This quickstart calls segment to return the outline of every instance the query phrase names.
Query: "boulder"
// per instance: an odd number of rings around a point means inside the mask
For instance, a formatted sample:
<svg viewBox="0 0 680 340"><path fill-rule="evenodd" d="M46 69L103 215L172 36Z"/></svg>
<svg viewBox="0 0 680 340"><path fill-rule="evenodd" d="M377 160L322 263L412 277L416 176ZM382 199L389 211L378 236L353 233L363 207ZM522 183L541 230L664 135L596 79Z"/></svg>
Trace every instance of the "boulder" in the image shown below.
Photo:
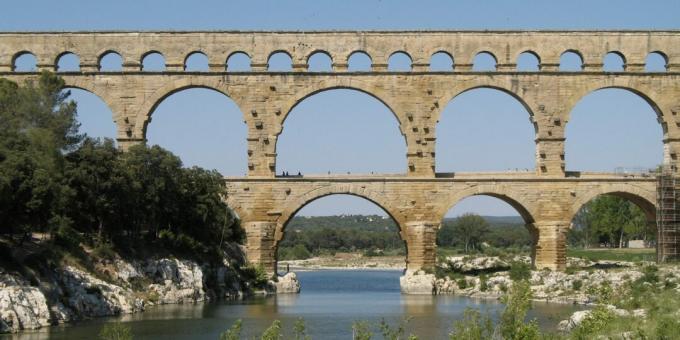
<svg viewBox="0 0 680 340"><path fill-rule="evenodd" d="M14 286L8 286L0 288L0 333L15 332L25 329L36 329L51 324L50 312L44 294L37 288L24 285L18 285Z"/></svg>
<svg viewBox="0 0 680 340"><path fill-rule="evenodd" d="M276 294L286 294L291 293L296 294L300 292L300 284L295 273L290 272L282 276L278 276L278 281L274 283L276 290Z"/></svg>
<svg viewBox="0 0 680 340"><path fill-rule="evenodd" d="M436 293L435 284L436 280L434 274L427 274L421 271L417 272L408 272L400 278L400 282L401 292L405 294L418 294L431 295Z"/></svg>
<svg viewBox="0 0 680 340"><path fill-rule="evenodd" d="M149 289L153 292L157 294L157 303L164 304L169 304L204 301L206 297L203 280L204 276L203 271L199 265L194 262L174 259L162 259L148 262L145 268L145 273L154 283L149 285Z"/></svg>

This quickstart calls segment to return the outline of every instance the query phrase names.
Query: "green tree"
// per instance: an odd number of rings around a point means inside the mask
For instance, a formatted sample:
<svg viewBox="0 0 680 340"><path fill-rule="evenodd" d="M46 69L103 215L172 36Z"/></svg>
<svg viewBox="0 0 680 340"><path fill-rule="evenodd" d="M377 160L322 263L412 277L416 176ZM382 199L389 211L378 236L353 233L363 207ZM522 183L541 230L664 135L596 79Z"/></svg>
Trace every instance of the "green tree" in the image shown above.
<svg viewBox="0 0 680 340"><path fill-rule="evenodd" d="M466 253L473 249L478 249L483 238L489 231L489 224L481 216L471 213L467 213L460 216L453 225L453 232L460 241Z"/></svg>
<svg viewBox="0 0 680 340"><path fill-rule="evenodd" d="M574 226L568 237L571 244L586 245L594 243L604 243L612 247L624 247L627 240L634 238L653 239L654 232L650 230L644 212L636 205L627 199L611 195L604 195L596 198L587 203L577 214L573 222Z"/></svg>
<svg viewBox="0 0 680 340"><path fill-rule="evenodd" d="M43 230L55 220L67 221L60 216L62 208L68 202L64 200L66 189L61 182L61 175L63 171L63 154L76 148L82 137L78 132L75 103L68 101L69 91L63 92L64 83L62 79L48 72L43 72L36 82L28 82L20 87L16 83L0 78L0 218L1 232L7 234L21 233L25 235L36 230Z"/></svg>

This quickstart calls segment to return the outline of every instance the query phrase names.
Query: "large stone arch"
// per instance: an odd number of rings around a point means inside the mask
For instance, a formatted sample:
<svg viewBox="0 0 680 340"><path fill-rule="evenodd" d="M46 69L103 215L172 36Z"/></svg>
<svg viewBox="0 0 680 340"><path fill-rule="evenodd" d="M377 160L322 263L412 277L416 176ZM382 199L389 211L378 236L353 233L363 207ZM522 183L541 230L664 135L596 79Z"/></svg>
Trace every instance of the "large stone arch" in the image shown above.
<svg viewBox="0 0 680 340"><path fill-rule="evenodd" d="M642 209L645 213L649 221L656 221L656 192L648 190L638 186L627 184L611 183L613 184L602 184L597 186L589 191L579 195L572 205L569 212L569 220L571 221L581 208L586 204L597 197L603 195L613 195L627 199Z"/></svg>
<svg viewBox="0 0 680 340"><path fill-rule="evenodd" d="M63 89L73 88L85 91L98 97L112 112L112 119L114 123L118 124L122 110L121 103L119 99L104 86L100 87L96 87L96 83L78 78L63 77L64 81L65 81ZM120 127L118 133L120 136Z"/></svg>
<svg viewBox="0 0 680 340"><path fill-rule="evenodd" d="M623 79L613 77L608 79L607 83L587 82L580 88L576 88L569 92L563 102L565 106L564 116L562 118L566 125L570 120L571 113L578 103L587 96L597 91L607 89L617 89L626 91L639 97L649 104L656 114L662 129L664 138L667 138L669 127L675 129L674 124L669 124L668 118L664 114L661 107L658 103L662 103L663 99L651 89L647 89L640 87L631 87L629 83Z"/></svg>
<svg viewBox="0 0 680 340"><path fill-rule="evenodd" d="M437 102L446 104L441 106L441 108L435 112L436 116L434 117L435 124L440 122L441 114L448 105L460 95L478 89L489 89L496 90L509 95L520 103L528 113L529 115L528 119L533 125L535 133L538 134L539 126L536 122L535 115L536 110L534 109L533 104L529 99L521 96L517 93L520 90L514 82L509 86L498 83L492 84L482 80L479 84L475 84L462 88L458 88L446 93L438 98Z"/></svg>
<svg viewBox="0 0 680 340"><path fill-rule="evenodd" d="M219 79L204 77L197 76L197 77L184 78L172 81L155 91L148 97L144 101L137 113L135 120L134 135L138 138L145 139L147 126L151 119L152 114L160 103L170 96L181 91L189 89L198 88L212 90L224 95L231 100L238 106L245 121L246 117L242 110L243 106L222 87L219 86Z"/></svg>
<svg viewBox="0 0 680 340"><path fill-rule="evenodd" d="M535 223L538 213L529 199L525 199L520 193L507 186L499 184L484 184L472 186L464 190L455 192L449 195L444 204L436 211L436 215L439 220L443 220L447 212L462 200L469 197L484 195L497 198L510 205L519 213L527 224Z"/></svg>
<svg viewBox="0 0 680 340"><path fill-rule="evenodd" d="M389 215L396 223L400 231L400 235L402 239L406 238L404 234L404 225L406 222L406 217L398 212L386 198L384 194L372 190L365 186L359 186L351 184L332 184L330 185L322 186L307 192L288 201L282 209L280 214L276 220L276 228L275 237L276 243L281 240L284 234L286 226L299 210L315 200L332 195L350 195L362 198L371 202L379 207Z"/></svg>

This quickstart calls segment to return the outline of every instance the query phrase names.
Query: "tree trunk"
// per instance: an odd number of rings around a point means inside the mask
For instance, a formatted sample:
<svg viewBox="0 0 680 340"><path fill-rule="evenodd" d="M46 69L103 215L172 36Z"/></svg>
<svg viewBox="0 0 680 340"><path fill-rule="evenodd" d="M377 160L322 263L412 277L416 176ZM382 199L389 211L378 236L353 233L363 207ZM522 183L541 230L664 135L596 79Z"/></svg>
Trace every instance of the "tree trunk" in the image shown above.
<svg viewBox="0 0 680 340"><path fill-rule="evenodd" d="M622 227L621 230L619 240L619 248L623 248L623 242L624 232Z"/></svg>

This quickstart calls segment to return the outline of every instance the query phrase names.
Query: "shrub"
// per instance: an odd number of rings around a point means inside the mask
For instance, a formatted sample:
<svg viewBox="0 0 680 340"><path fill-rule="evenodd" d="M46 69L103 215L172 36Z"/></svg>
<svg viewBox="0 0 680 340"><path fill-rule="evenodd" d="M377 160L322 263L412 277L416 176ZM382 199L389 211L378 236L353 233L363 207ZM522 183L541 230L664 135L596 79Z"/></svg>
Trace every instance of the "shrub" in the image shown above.
<svg viewBox="0 0 680 340"><path fill-rule="evenodd" d="M522 281L514 284L509 295L505 296L503 300L506 304L506 307L502 313L500 319L500 332L504 339L538 339L540 334L536 320L525 323L526 314L531 307L531 297L532 295L530 286L527 281Z"/></svg>
<svg viewBox="0 0 680 340"><path fill-rule="evenodd" d="M238 318L227 331L223 332L220 336L220 340L238 340L241 338L242 320Z"/></svg>
<svg viewBox="0 0 680 340"><path fill-rule="evenodd" d="M92 254L93 256L101 259L110 260L114 260L116 257L116 253L113 248L112 244L107 242L103 242L98 244L97 245L93 250Z"/></svg>
<svg viewBox="0 0 680 340"><path fill-rule="evenodd" d="M575 291L580 291L582 287L583 282L580 280L573 280L572 283L572 289Z"/></svg>
<svg viewBox="0 0 680 340"><path fill-rule="evenodd" d="M264 287L267 283L269 279L268 275L266 271L262 265L248 265L248 266L241 268L241 272L246 280L252 282L254 286L259 287Z"/></svg>
<svg viewBox="0 0 680 340"><path fill-rule="evenodd" d="M298 318L295 323L293 328L295 340L310 340L311 338L310 336L306 334L306 327L303 319L302 318Z"/></svg>
<svg viewBox="0 0 680 340"><path fill-rule="evenodd" d="M129 326L123 324L119 322L113 323L106 323L102 328L99 334L99 338L103 340L129 340L133 339L133 335Z"/></svg>
<svg viewBox="0 0 680 340"><path fill-rule="evenodd" d="M370 328L367 322L365 321L357 321L352 324L352 339L355 340L369 340L372 338L373 334L370 330Z"/></svg>
<svg viewBox="0 0 680 340"><path fill-rule="evenodd" d="M468 284L467 279L463 277L457 280L457 284L460 289L464 289L468 288Z"/></svg>
<svg viewBox="0 0 680 340"><path fill-rule="evenodd" d="M79 250L80 248L80 244L83 240L80 234L74 229L68 225L62 224L56 231L54 238L55 243L70 251Z"/></svg>
<svg viewBox="0 0 680 340"><path fill-rule="evenodd" d="M449 339L452 340L464 339L469 340L479 340L492 339L493 337L494 329L492 321L488 315L482 316L479 311L468 307L464 311L462 320L454 320L453 329L449 334Z"/></svg>
<svg viewBox="0 0 680 340"><path fill-rule="evenodd" d="M480 291L484 292L488 290L488 276L483 274L481 275L480 276Z"/></svg>
<svg viewBox="0 0 680 340"><path fill-rule="evenodd" d="M588 315L571 333L572 337L576 339L590 339L598 332L604 331L614 319L614 314L608 309L602 306L598 306L591 311Z"/></svg>
<svg viewBox="0 0 680 340"><path fill-rule="evenodd" d="M531 275L531 267L529 264L519 261L515 261L511 263L510 268L509 274L510 278L514 281L526 281L530 279Z"/></svg>
<svg viewBox="0 0 680 340"><path fill-rule="evenodd" d="M281 322L278 320L274 320L271 326L264 331L261 337L262 340L277 340L282 339L281 328Z"/></svg>

